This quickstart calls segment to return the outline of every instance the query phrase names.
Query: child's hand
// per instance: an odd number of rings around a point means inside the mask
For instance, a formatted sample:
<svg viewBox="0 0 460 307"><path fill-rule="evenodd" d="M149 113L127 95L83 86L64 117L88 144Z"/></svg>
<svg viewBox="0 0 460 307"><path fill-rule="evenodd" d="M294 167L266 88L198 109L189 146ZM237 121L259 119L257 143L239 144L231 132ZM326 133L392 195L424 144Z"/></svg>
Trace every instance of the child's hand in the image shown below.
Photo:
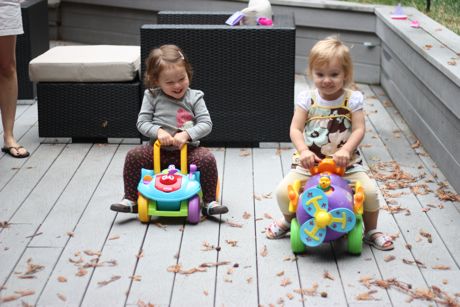
<svg viewBox="0 0 460 307"><path fill-rule="evenodd" d="M343 149L339 149L336 153L331 156L338 167L343 167L343 168L347 167L349 162L350 162L350 154L347 150Z"/></svg>
<svg viewBox="0 0 460 307"><path fill-rule="evenodd" d="M319 162L321 161L314 153L307 149L306 149L300 152L300 161L303 168L309 169L315 166L315 162Z"/></svg>
<svg viewBox="0 0 460 307"><path fill-rule="evenodd" d="M161 128L158 131L157 138L160 142L162 146L167 146L174 145L174 138L167 132Z"/></svg>
<svg viewBox="0 0 460 307"><path fill-rule="evenodd" d="M174 137L174 146L175 146L180 149L181 149L184 144L189 140L189 135L186 131L182 131L177 133L176 133Z"/></svg>

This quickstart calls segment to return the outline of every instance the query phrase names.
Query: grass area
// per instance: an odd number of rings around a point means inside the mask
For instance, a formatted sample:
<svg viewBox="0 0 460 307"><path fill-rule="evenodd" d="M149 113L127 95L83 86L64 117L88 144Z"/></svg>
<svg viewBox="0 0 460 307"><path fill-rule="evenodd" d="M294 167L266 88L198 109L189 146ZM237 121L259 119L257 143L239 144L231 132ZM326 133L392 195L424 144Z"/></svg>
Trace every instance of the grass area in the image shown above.
<svg viewBox="0 0 460 307"><path fill-rule="evenodd" d="M391 5L396 6L399 2L403 6L411 6L416 8L427 15L431 18L457 34L460 35L460 0L342 0L344 1L361 3L372 4L376 4ZM431 3L429 12L426 10L427 6L427 3Z"/></svg>

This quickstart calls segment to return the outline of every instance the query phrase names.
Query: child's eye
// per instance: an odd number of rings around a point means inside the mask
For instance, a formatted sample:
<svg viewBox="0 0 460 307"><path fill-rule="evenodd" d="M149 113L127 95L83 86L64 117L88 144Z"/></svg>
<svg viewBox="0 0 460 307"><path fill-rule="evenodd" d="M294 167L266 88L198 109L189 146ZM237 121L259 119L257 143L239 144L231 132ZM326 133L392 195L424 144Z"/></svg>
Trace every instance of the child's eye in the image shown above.
<svg viewBox="0 0 460 307"><path fill-rule="evenodd" d="M321 77L323 77L323 74L321 73L316 73L316 76Z"/></svg>

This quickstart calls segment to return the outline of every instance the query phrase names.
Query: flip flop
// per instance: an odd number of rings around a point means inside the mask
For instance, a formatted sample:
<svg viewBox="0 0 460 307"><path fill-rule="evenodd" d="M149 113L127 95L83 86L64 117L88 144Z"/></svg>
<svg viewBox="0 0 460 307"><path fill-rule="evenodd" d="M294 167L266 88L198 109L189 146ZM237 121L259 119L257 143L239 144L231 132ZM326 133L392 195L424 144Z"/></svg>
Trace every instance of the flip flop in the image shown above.
<svg viewBox="0 0 460 307"><path fill-rule="evenodd" d="M3 152L6 153L15 158L25 158L29 156L30 154L26 149L26 152L22 154L19 153L19 149L24 148L23 146L16 146L7 147L5 146L1 148L2 153ZM12 152L13 148L15 151L16 149L17 155L13 154Z"/></svg>

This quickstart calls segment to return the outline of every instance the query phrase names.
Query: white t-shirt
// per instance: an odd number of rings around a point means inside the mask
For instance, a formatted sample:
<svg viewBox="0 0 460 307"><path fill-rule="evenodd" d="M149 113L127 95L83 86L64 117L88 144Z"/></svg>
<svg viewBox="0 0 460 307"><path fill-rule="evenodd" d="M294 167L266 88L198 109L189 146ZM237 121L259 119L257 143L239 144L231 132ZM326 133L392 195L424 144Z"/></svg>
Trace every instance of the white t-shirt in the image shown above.
<svg viewBox="0 0 460 307"><path fill-rule="evenodd" d="M352 113L359 110L363 109L363 104L364 98L362 93L358 91L352 91L351 95L348 102L348 106ZM311 98L312 90L306 90L301 92L300 92L296 98L295 104L301 108L308 112L311 105ZM316 103L321 106L332 107L342 105L345 93L335 100L330 101L322 98L319 94L318 90L316 88L314 91L316 98Z"/></svg>

